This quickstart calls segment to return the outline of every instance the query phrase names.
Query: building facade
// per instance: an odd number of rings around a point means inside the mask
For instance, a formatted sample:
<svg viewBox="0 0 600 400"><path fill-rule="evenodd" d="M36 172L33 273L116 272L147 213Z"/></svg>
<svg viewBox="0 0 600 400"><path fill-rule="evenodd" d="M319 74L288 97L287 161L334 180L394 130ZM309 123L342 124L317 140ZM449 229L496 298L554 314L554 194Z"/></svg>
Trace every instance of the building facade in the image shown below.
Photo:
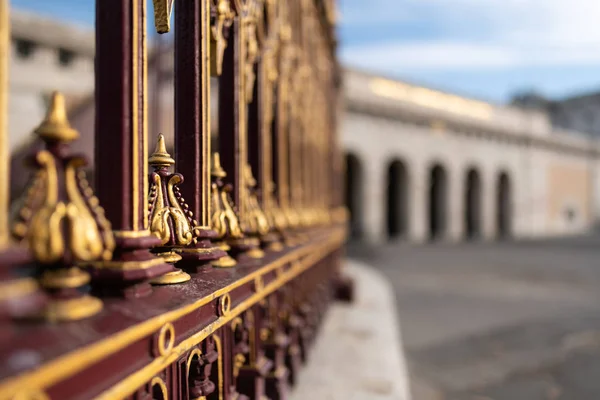
<svg viewBox="0 0 600 400"><path fill-rule="evenodd" d="M342 137L347 154L347 202L351 211L354 236L376 243L402 238L418 242L434 239L456 241L469 239L528 238L583 233L594 226L598 212L598 142L576 132L554 129L547 113L495 105L355 71L347 71L345 77L346 114L343 120Z"/></svg>
<svg viewBox="0 0 600 400"><path fill-rule="evenodd" d="M400 239L414 242L424 242L432 239L454 241L475 239L528 238L581 233L593 228L600 211L599 193L598 144L595 139L553 127L552 119L546 111L500 106L349 69L344 74L345 107L341 135L346 154L347 183L346 196L351 215L353 236L375 244ZM11 148L15 151L27 144L33 127L43 116L48 94L55 89L63 91L71 105L70 116L74 126L82 132L78 150L93 159L93 102L89 101L94 85L94 43L92 31L14 11L12 15L13 36L10 95L10 116ZM173 114L158 111L162 104L170 105L173 97L172 57L164 56L160 74L150 69L149 85L156 85L157 107L151 105L150 130L164 132L168 142L172 134ZM13 167L13 175L23 173ZM215 102L217 90L211 90Z"/></svg>
<svg viewBox="0 0 600 400"><path fill-rule="evenodd" d="M44 116L52 90L59 90L65 94L71 107L88 96L94 91L94 33L90 29L62 23L30 13L15 11L11 13L11 52L9 60L10 81L9 94L9 127L11 150L18 148L29 140L31 132Z"/></svg>

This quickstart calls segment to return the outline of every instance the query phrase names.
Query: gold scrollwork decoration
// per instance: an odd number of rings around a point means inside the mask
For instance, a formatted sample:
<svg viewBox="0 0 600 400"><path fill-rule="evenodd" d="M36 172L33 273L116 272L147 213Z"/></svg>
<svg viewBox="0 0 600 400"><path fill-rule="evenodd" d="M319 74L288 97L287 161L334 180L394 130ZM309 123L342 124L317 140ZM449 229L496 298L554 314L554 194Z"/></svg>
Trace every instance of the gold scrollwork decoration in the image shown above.
<svg viewBox="0 0 600 400"><path fill-rule="evenodd" d="M148 215L150 232L161 240L162 246L154 249L166 262L175 263L183 258L173 250L186 246L194 241L197 227L197 221L193 219L193 214L180 194L178 185L183 181L183 175L169 172L169 167L173 166L175 162L166 150L164 135L159 134L156 149L149 159L149 163L154 169L149 178L150 185L148 199ZM180 269L176 269L151 280L151 283L158 285L167 285L188 282L192 277Z"/></svg>
<svg viewBox="0 0 600 400"><path fill-rule="evenodd" d="M232 374L234 378L237 378L240 370L246 361L246 355L242 353L236 353L234 356L233 365L233 369ZM237 317L232 320L230 325L232 333L235 335L238 329L244 330L244 325L243 321L241 317Z"/></svg>
<svg viewBox="0 0 600 400"><path fill-rule="evenodd" d="M246 202L245 211L246 209L245 227L250 234L261 236L267 234L271 229L269 222L265 214L262 210L260 206L255 192L256 182L250 166L246 165L244 170L246 187L246 194L244 198Z"/></svg>
<svg viewBox="0 0 600 400"><path fill-rule="evenodd" d="M110 230L110 223L104 218L104 213L85 178L85 174L79 169L85 165L85 159L78 157L67 158L63 160L49 150L40 150L34 158L39 168L33 186L41 190L30 190L24 207L19 214L22 220L14 231L18 238L27 240L34 256L37 261L44 264L53 264L67 256L75 261L93 261L99 259L107 260L111 257L114 246L114 239ZM78 133L70 127L67 121L62 94L54 93L48 115L36 132L43 140L68 142L78 137ZM64 172L65 198L60 199L59 172ZM64 222L68 228L66 236L62 228Z"/></svg>
<svg viewBox="0 0 600 400"><path fill-rule="evenodd" d="M158 334L157 346L160 355L164 356L168 355L173 348L175 341L175 331L173 323L168 322L162 326Z"/></svg>
<svg viewBox="0 0 600 400"><path fill-rule="evenodd" d="M224 374L223 351L222 346L221 339L218 334L214 334L212 337L215 343L215 346L218 356L217 362L218 378L219 400L224 400Z"/></svg>
<svg viewBox="0 0 600 400"><path fill-rule="evenodd" d="M211 189L213 214L212 217L212 229L216 231L219 239L228 238L238 239L244 237L240 226L240 222L234 208L230 194L230 188L222 182L222 179L227 176L220 163L220 158L218 153L214 153L213 158L213 163L211 173L213 180Z"/></svg>
<svg viewBox="0 0 600 400"><path fill-rule="evenodd" d="M190 370L191 364L195 356L196 357L201 358L202 354L201 350L198 348L194 348L190 353L187 359L186 364L186 374L189 380Z"/></svg>
<svg viewBox="0 0 600 400"><path fill-rule="evenodd" d="M151 394L154 390L154 386L158 386L159 389L162 396L162 400L168 400L168 389L166 384L163 379L157 376L153 378L152 379L150 383L150 388Z"/></svg>
<svg viewBox="0 0 600 400"><path fill-rule="evenodd" d="M226 316L229 314L231 306L231 300L230 295L227 293L220 298L219 303L219 307L220 315L222 316Z"/></svg>
<svg viewBox="0 0 600 400"><path fill-rule="evenodd" d="M259 52L259 47L257 33L258 12L259 8L251 2L243 19L243 24L246 42L246 56L244 62L244 69L245 77L244 81L245 89L245 99L247 103L252 102L256 78L255 69L255 64L258 58Z"/></svg>
<svg viewBox="0 0 600 400"><path fill-rule="evenodd" d="M35 132L45 144L45 149L38 151L34 158L36 170L32 183L27 191L24 205L19 212L13 233L16 238L28 244L36 262L42 265L39 283L48 293L51 298L47 308L40 314L49 320L77 320L94 314L102 310L102 301L74 290L86 285L90 279L89 274L80 269L77 264L111 259L115 244L111 227L88 182L83 168L86 164L85 158L69 155L68 144L79 137L79 133L71 127L67 119L63 95L54 92L46 116Z"/></svg>
<svg viewBox="0 0 600 400"><path fill-rule="evenodd" d="M222 72L223 60L225 50L227 46L226 32L232 25L235 14L231 7L230 0L211 0L211 26L210 30L211 36L210 48L211 74L214 76L220 76Z"/></svg>
<svg viewBox="0 0 600 400"><path fill-rule="evenodd" d="M194 232L198 227L188 206L180 195L177 185L183 182L183 177L177 173L170 174L167 169L175 163L166 150L164 137L161 133L158 138L156 149L150 158L148 163L156 169L151 175L151 184L149 198L149 221L150 231L161 240L163 245L186 246L194 240Z"/></svg>

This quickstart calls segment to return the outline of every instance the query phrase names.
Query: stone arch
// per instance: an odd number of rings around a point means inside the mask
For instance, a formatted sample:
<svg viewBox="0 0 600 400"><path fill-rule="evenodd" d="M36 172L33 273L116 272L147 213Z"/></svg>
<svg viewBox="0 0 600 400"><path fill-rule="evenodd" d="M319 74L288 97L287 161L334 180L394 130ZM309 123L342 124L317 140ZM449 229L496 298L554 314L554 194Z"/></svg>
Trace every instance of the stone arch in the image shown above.
<svg viewBox="0 0 600 400"><path fill-rule="evenodd" d="M388 239L394 239L408 236L409 226L409 176L406 164L403 160L395 159L389 165L387 174L387 188L386 211L387 229Z"/></svg>
<svg viewBox="0 0 600 400"><path fill-rule="evenodd" d="M506 171L502 171L498 176L496 186L496 231L498 239L508 239L512 234L512 186L510 178Z"/></svg>
<svg viewBox="0 0 600 400"><path fill-rule="evenodd" d="M352 153L347 153L345 157L346 163L345 199L346 205L350 214L350 236L354 239L360 239L363 234L363 228L362 224L363 214L363 177L364 173L361 161L358 156Z"/></svg>
<svg viewBox="0 0 600 400"><path fill-rule="evenodd" d="M481 175L475 167L471 167L466 171L464 191L464 216L465 238L468 240L476 239L480 237L482 232L482 192Z"/></svg>
<svg viewBox="0 0 600 400"><path fill-rule="evenodd" d="M448 221L448 174L446 169L443 165L436 163L429 169L428 219L429 236L430 240L442 239L447 233Z"/></svg>

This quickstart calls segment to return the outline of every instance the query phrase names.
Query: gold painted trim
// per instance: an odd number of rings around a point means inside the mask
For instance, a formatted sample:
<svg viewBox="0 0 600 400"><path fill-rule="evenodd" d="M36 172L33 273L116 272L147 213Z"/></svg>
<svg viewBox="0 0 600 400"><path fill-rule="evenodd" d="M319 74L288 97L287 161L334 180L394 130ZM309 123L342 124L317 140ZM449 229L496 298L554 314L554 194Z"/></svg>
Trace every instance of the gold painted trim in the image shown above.
<svg viewBox="0 0 600 400"><path fill-rule="evenodd" d="M158 345L159 355L163 356L167 355L172 349L174 345L175 339L175 332L174 325L168 321L161 329L159 333L158 341Z"/></svg>
<svg viewBox="0 0 600 400"><path fill-rule="evenodd" d="M174 271L168 272L156 278L150 280L150 283L154 285L170 285L183 283L187 282L191 280L191 276L189 274L178 268L177 267Z"/></svg>
<svg viewBox="0 0 600 400"><path fill-rule="evenodd" d="M38 289L38 284L35 279L31 278L21 278L23 279L14 280L0 283L0 302L7 300L7 299L16 298L28 295L37 291Z"/></svg>
<svg viewBox="0 0 600 400"><path fill-rule="evenodd" d="M38 391L34 389L24 389L13 397L12 396L11 400L51 400L49 396L46 394L40 391Z"/></svg>
<svg viewBox="0 0 600 400"><path fill-rule="evenodd" d="M231 299L229 293L225 293L221 298L219 302L220 306L220 312L222 316L226 316L229 314L231 307Z"/></svg>
<svg viewBox="0 0 600 400"><path fill-rule="evenodd" d="M223 352L221 340L217 332L213 335L213 339L215 342L215 346L217 350L218 356L217 364L218 374L219 400L224 400L224 377Z"/></svg>
<svg viewBox="0 0 600 400"><path fill-rule="evenodd" d="M163 398L163 400L167 400L169 399L168 394L168 389L165 382L159 377L157 376L153 378L152 379L150 383L150 391L152 392L155 385L159 385Z"/></svg>
<svg viewBox="0 0 600 400"><path fill-rule="evenodd" d="M235 191L237 198L233 200L238 208L237 213L241 223L245 224L248 213L246 199L247 195L245 190L246 184L245 168L248 161L247 138L248 132L247 128L248 106L246 99L246 76L245 71L247 59L247 52L246 33L248 21L246 16L240 14L245 14L242 11L237 17L238 29L234 32L238 34L234 41L236 48L237 55L236 60L238 67L237 71L238 75L237 84L235 91L237 94L236 102L238 123L237 127L238 131L237 162L235 166L236 170L236 183Z"/></svg>
<svg viewBox="0 0 600 400"><path fill-rule="evenodd" d="M211 161L211 118L210 65L211 61L210 48L211 35L210 14L211 1L201 1L201 15L203 19L201 26L201 54L207 55L201 59L201 73L202 85L201 89L202 103L201 115L202 121L201 141L202 147L201 162L202 186L200 196L201 197L200 214L196 216L199 222L202 227L207 226L210 230L211 216Z"/></svg>
<svg viewBox="0 0 600 400"><path fill-rule="evenodd" d="M9 224L8 220L9 206L9 181L10 175L9 168L10 164L9 160L8 139L8 64L10 44L10 28L9 7L8 0L0 0L0 175L0 249L7 247L9 240Z"/></svg>
<svg viewBox="0 0 600 400"><path fill-rule="evenodd" d="M130 270L148 269L166 262L162 257L156 257L145 261L103 261L92 263L91 265L97 268L101 269L105 269Z"/></svg>
<svg viewBox="0 0 600 400"><path fill-rule="evenodd" d="M103 309L103 304L101 300L88 295L85 295L80 297L66 300L51 300L42 313L42 317L51 322L68 321L75 321L93 316Z"/></svg>
<svg viewBox="0 0 600 400"><path fill-rule="evenodd" d="M71 267L73 268L66 269L48 270L43 273L39 280L40 285L44 288L49 289L54 289L77 288L85 285L89 282L91 278L89 273L83 271L77 267Z"/></svg>
<svg viewBox="0 0 600 400"><path fill-rule="evenodd" d="M152 236L150 230L128 230L126 231L113 231L113 234L115 238L139 238Z"/></svg>
<svg viewBox="0 0 600 400"><path fill-rule="evenodd" d="M143 103L142 107L143 119L143 125L142 132L143 136L142 143L142 178L143 190L141 198L143 219L142 224L144 230L149 229L149 216L148 197L145 195L149 192L148 171L148 163L145 161L148 160L148 99L149 95L148 86L148 62L147 39L147 2L142 0L143 20L141 33L142 35L142 59ZM157 96L161 95L157 91ZM159 87L154 90L159 90ZM159 130L159 127L154 128Z"/></svg>
<svg viewBox="0 0 600 400"><path fill-rule="evenodd" d="M190 369L191 363L194 357L196 356L199 358L201 358L202 354L201 350L197 348L194 348L190 353L190 354L187 359L186 364L186 371L187 379L189 380Z"/></svg>
<svg viewBox="0 0 600 400"><path fill-rule="evenodd" d="M339 229L323 243L296 249L262 268L207 296L181 308L154 317L90 345L58 357L33 370L0 382L0 398L8 398L25 387L44 389L123 349L133 343L157 331L167 322L172 322L195 311L201 307L262 275L266 274L304 256L304 264L299 264L282 273L273 281L266 285L263 292L254 294L234 308L227 317L221 317L175 347L169 356L157 358L151 363L128 378L99 395L99 399L110 399L126 397L124 392L134 391L151 377L142 374L148 371L161 370L164 363L176 355L175 359L179 357L178 353L191 343L198 343L245 310L299 275L320 259L343 243L347 234L346 229ZM143 376L143 380L138 385L138 379Z"/></svg>
<svg viewBox="0 0 600 400"><path fill-rule="evenodd" d="M140 229L139 218L140 198L140 160L139 147L140 143L139 120L139 61L138 59L140 47L140 42L139 38L140 32L139 21L140 5L140 1L145 2L142 0L132 0L132 37L131 41L132 47L132 61L131 65L132 71L131 105L132 109L131 116L131 120L132 158L131 172L132 172L132 214L132 230L136 231ZM145 165L146 160L142 161Z"/></svg>
<svg viewBox="0 0 600 400"><path fill-rule="evenodd" d="M216 246L215 247L205 248L173 248L172 250L177 253L182 254L210 254L214 252L216 250L220 248ZM207 228L205 229L209 229L211 228Z"/></svg>

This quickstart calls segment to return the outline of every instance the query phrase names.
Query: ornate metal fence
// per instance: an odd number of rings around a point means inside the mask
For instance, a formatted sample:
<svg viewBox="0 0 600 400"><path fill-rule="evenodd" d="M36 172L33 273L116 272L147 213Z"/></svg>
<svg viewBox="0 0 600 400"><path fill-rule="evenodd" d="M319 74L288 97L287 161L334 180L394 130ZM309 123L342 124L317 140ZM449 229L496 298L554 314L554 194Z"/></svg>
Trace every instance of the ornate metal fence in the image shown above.
<svg viewBox="0 0 600 400"><path fill-rule="evenodd" d="M7 0L0 0L0 341L0 399L283 399L306 359L329 300L336 295L348 297L350 289L339 273L347 219L341 196L341 160L335 132L339 79L331 0L154 0L156 31L175 31L174 157L167 152L163 136L147 131L147 74L146 5L144 0L96 0L95 178L93 188L84 172L85 160L68 149L79 133L70 127L61 94L54 93L47 115L35 132L46 146L31 157L32 180L9 221L6 113L9 36ZM210 76L219 77L218 152L211 151ZM149 134L158 136L156 150L148 155Z"/></svg>

